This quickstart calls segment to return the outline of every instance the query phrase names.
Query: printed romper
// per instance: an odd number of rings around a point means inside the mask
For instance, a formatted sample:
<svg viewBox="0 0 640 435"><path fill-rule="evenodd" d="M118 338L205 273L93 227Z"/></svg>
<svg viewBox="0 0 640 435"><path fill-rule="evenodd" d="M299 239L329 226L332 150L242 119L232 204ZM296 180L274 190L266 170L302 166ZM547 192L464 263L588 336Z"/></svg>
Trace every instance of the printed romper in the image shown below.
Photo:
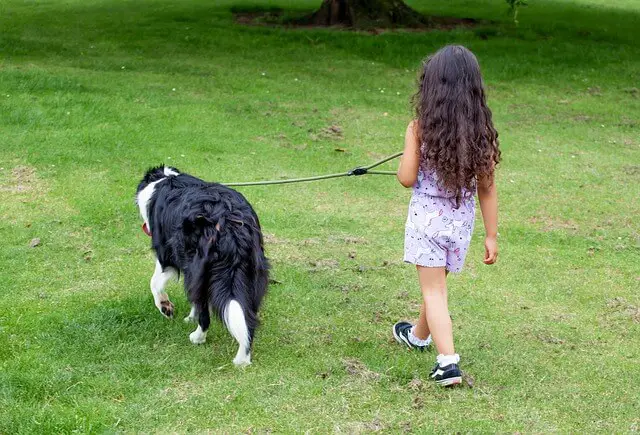
<svg viewBox="0 0 640 435"><path fill-rule="evenodd" d="M439 184L435 172L430 171L426 172L420 167L418 177L412 193L405 230L405 238L404 261L410 263L426 267L444 267L451 272L461 272L470 242L475 220L475 189L471 192L464 192L460 205L457 209L455 194L442 188Z"/></svg>

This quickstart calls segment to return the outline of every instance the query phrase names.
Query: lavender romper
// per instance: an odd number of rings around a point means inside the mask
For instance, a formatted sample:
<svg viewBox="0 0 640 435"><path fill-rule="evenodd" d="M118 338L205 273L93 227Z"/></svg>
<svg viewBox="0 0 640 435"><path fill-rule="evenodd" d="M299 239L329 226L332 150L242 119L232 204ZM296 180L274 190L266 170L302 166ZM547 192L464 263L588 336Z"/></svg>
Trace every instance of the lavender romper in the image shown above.
<svg viewBox="0 0 640 435"><path fill-rule="evenodd" d="M455 194L442 188L439 184L435 172L431 171L425 171L420 167L417 180L413 188L405 229L405 238L404 261L410 263L426 267L444 267L451 272L461 272L470 242L475 220L475 189L464 193L460 201L460 206L456 209L456 199Z"/></svg>

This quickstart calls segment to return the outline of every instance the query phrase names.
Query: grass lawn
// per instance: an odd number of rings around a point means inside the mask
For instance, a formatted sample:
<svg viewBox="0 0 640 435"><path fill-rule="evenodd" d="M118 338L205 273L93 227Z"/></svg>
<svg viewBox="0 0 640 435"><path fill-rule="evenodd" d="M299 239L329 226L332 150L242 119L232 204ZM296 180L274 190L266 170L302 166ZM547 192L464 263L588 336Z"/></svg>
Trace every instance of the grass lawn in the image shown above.
<svg viewBox="0 0 640 435"><path fill-rule="evenodd" d="M635 0L534 0L520 12L518 29L512 25L503 0L412 0L424 13L495 20L474 29L372 34L327 30L244 27L234 23L231 6L255 6L255 0L95 0L2 0L0 8L0 433L137 432L427 432L635 432L640 424L640 3ZM462 43L474 51L481 62L504 157L499 173L501 259L495 267L482 265L482 226L479 220L465 272L448 280L456 344L473 388L439 389L427 379L436 354L407 352L393 341L390 326L399 319L416 319L420 296L415 269L402 263L404 220L410 194L391 177L372 176L284 186L241 188L260 214L276 281L265 300L251 367L239 371L231 363L237 345L220 324L213 324L207 345L194 347L187 338L194 326L179 321L189 310L178 282L167 289L179 312L171 322L156 311L148 285L155 264L133 200L137 183L146 167L164 162L211 181L238 181L314 175L349 169L401 150L417 70L423 57L446 43ZM315 9L319 0L264 0L264 4L303 11Z"/></svg>

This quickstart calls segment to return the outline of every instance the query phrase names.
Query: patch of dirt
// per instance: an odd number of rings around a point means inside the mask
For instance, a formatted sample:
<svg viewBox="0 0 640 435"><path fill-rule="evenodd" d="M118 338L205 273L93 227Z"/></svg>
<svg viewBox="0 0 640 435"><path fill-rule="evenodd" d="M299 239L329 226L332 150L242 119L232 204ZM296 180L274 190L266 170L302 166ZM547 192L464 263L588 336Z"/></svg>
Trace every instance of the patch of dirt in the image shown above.
<svg viewBox="0 0 640 435"><path fill-rule="evenodd" d="M574 319L575 318L575 314L569 313L562 313L551 316L551 318L554 322L559 323L567 322Z"/></svg>
<svg viewBox="0 0 640 435"><path fill-rule="evenodd" d="M35 189L37 190L38 181L35 168L27 166L16 166L11 171L11 175L7 183L0 186L0 192L19 193L25 193L33 191Z"/></svg>
<svg viewBox="0 0 640 435"><path fill-rule="evenodd" d="M272 8L274 9L247 11L233 11L235 22L242 25L255 25L270 26L277 25L280 21L280 19L283 15L283 10L278 8Z"/></svg>
<svg viewBox="0 0 640 435"><path fill-rule="evenodd" d="M269 233L264 233L263 236L264 242L267 244L285 244L289 243L289 241L285 239L281 238L278 237L273 234Z"/></svg>
<svg viewBox="0 0 640 435"><path fill-rule="evenodd" d="M240 25L251 26L279 27L292 28L314 29L316 28L325 29L330 28L335 30L354 31L362 32L363 29L350 28L338 26L327 27L297 22L295 18L291 17L287 18L284 10L277 8L269 8L267 9L243 10L232 10L235 22ZM453 30L459 28L473 28L490 23L488 21L478 20L470 18L444 17L430 16L427 17L429 24L422 27L376 28L364 29L368 34L376 35L388 32L426 32L446 30Z"/></svg>
<svg viewBox="0 0 640 435"><path fill-rule="evenodd" d="M602 95L602 91L600 87L599 86L595 86L593 87L589 87L587 90L587 92L591 95L596 96L600 96Z"/></svg>
<svg viewBox="0 0 640 435"><path fill-rule="evenodd" d="M407 299L409 296L409 292L405 290L398 293L397 298L403 300Z"/></svg>
<svg viewBox="0 0 640 435"><path fill-rule="evenodd" d="M356 292L361 290L362 288L363 287L359 284L351 284L347 285L335 285L332 287L338 289L345 295L352 292Z"/></svg>
<svg viewBox="0 0 640 435"><path fill-rule="evenodd" d="M378 270L383 270L388 268L394 266L402 265L404 263L396 262L392 262L394 263L384 260L380 266L375 266L359 265L353 269L353 270L357 272L362 273Z"/></svg>
<svg viewBox="0 0 640 435"><path fill-rule="evenodd" d="M417 392L418 392L422 391L424 387L424 383L421 379L417 378L413 378L407 385L407 388L412 391Z"/></svg>
<svg viewBox="0 0 640 435"><path fill-rule="evenodd" d="M365 423L365 427L368 431L372 431L375 432L385 430L386 426L377 416L373 421L366 424Z"/></svg>
<svg viewBox="0 0 640 435"><path fill-rule="evenodd" d="M368 243L367 239L361 237L347 236L330 236L328 240L329 240L329 242L338 243L351 244L366 244Z"/></svg>
<svg viewBox="0 0 640 435"><path fill-rule="evenodd" d="M462 375L463 382L470 388L473 388L475 384L475 380L472 376L465 372L463 372Z"/></svg>
<svg viewBox="0 0 640 435"><path fill-rule="evenodd" d="M304 246L308 246L317 245L320 243L318 239L310 239L312 238L303 240L301 244Z"/></svg>
<svg viewBox="0 0 640 435"><path fill-rule="evenodd" d="M625 299L621 297L615 297L615 298L607 300L607 307L613 312L629 318L635 323L640 323L640 308L630 303Z"/></svg>
<svg viewBox="0 0 640 435"><path fill-rule="evenodd" d="M618 123L614 124L619 127L623 127L634 128L638 126L639 124L637 120L625 117L621 117L623 118Z"/></svg>
<svg viewBox="0 0 640 435"><path fill-rule="evenodd" d="M379 323L383 320L383 316L385 314L381 311L376 311L373 313L372 322L375 323Z"/></svg>
<svg viewBox="0 0 640 435"><path fill-rule="evenodd" d="M636 98L640 96L640 91L638 88L634 87L630 88L629 88L622 90L626 93L630 94L631 96Z"/></svg>
<svg viewBox="0 0 640 435"><path fill-rule="evenodd" d="M412 406L413 409L421 409L424 405L424 400L421 396L417 395L413 397L411 406Z"/></svg>
<svg viewBox="0 0 640 435"><path fill-rule="evenodd" d="M413 432L412 423L409 421L407 421L400 424L400 428L403 433L411 433Z"/></svg>
<svg viewBox="0 0 640 435"><path fill-rule="evenodd" d="M625 174L633 176L640 176L640 165L624 165L622 169Z"/></svg>
<svg viewBox="0 0 640 435"><path fill-rule="evenodd" d="M319 259L321 260L311 261L309 263L311 267L310 271L318 271L333 270L338 269L340 265L338 261L334 259Z"/></svg>
<svg viewBox="0 0 640 435"><path fill-rule="evenodd" d="M318 134L319 137L325 139L333 139L338 140L343 139L343 129L338 125L333 124L327 127L321 129Z"/></svg>
<svg viewBox="0 0 640 435"><path fill-rule="evenodd" d="M324 372L319 372L315 375L318 377L324 380L328 378L331 374L331 371L328 371Z"/></svg>
<svg viewBox="0 0 640 435"><path fill-rule="evenodd" d="M539 339L543 342L549 344L564 344L565 340L555 337L551 335L538 335L538 339Z"/></svg>
<svg viewBox="0 0 640 435"><path fill-rule="evenodd" d="M354 358L343 358L342 362L346 371L349 375L371 381L375 381L379 380L381 376L380 373L375 372L368 369L366 365L358 359Z"/></svg>

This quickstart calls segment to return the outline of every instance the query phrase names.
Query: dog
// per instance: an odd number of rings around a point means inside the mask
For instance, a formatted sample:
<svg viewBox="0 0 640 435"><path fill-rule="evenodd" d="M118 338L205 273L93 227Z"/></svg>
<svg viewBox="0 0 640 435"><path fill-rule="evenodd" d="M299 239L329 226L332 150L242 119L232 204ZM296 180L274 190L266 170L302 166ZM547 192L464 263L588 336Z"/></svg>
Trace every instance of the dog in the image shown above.
<svg viewBox="0 0 640 435"><path fill-rule="evenodd" d="M269 262L264 253L262 233L258 217L249 202L237 191L216 183L209 183L165 165L148 169L137 189L136 200L143 222L143 230L151 239L151 244L156 256L156 267L150 285L156 307L165 317L173 318L174 307L165 291L165 286L170 279L183 275L185 291L191 304L191 313L183 320L195 322L199 325L188 337L193 344L205 343L211 314L216 313L240 346L233 361L238 366L251 364L251 348L258 321L258 309L267 290L269 279Z"/></svg>

